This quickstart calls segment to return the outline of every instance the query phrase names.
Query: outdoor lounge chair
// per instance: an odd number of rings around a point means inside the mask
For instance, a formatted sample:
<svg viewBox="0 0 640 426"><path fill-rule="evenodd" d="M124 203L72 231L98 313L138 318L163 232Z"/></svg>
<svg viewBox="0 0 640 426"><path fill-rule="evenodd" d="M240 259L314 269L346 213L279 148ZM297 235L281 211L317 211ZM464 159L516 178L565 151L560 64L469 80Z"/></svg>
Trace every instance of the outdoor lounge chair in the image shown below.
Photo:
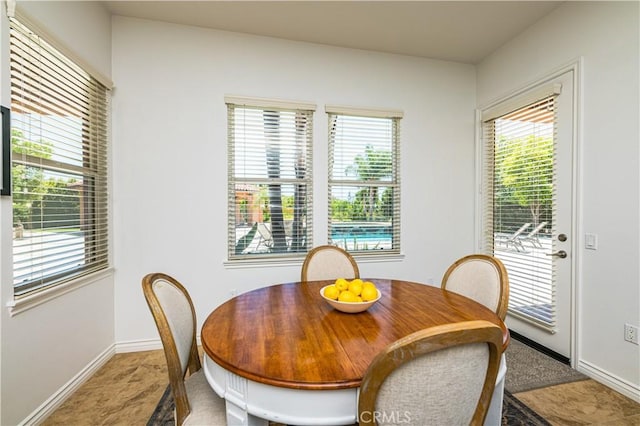
<svg viewBox="0 0 640 426"><path fill-rule="evenodd" d="M257 230L260 238L259 239L258 246L263 245L268 248L273 248L273 237L270 229L266 223L258 223Z"/></svg>
<svg viewBox="0 0 640 426"><path fill-rule="evenodd" d="M496 240L500 243L505 244L507 250L511 245L518 251L525 251L524 245L520 239L520 235L532 224L530 223L525 223L515 232L511 236Z"/></svg>
<svg viewBox="0 0 640 426"><path fill-rule="evenodd" d="M529 232L526 236L520 237L520 243L527 242L531 243L534 248L542 248L538 235L541 230L546 226L548 222L544 221L537 225L533 230Z"/></svg>

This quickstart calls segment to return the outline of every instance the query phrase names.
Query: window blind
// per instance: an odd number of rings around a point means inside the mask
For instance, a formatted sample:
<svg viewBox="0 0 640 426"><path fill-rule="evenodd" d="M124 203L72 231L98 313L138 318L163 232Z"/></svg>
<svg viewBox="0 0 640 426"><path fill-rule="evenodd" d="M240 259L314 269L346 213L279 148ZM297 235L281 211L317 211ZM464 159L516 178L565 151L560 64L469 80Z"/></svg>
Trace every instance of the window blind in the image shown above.
<svg viewBox="0 0 640 426"><path fill-rule="evenodd" d="M329 211L328 238L329 242L352 252L383 253L400 253L400 151L399 147L400 135L399 121L402 114L396 111L386 112L375 110L348 109L335 107L327 107L329 126L329 178L328 207Z"/></svg>
<svg viewBox="0 0 640 426"><path fill-rule="evenodd" d="M14 292L17 297L108 267L108 245L107 154L108 89L16 19L10 19L11 111L12 181L14 231L13 250Z"/></svg>
<svg viewBox="0 0 640 426"><path fill-rule="evenodd" d="M261 100L243 100L241 105L236 98L227 98L228 118L228 255L230 260L272 257L294 256L298 253L305 253L312 244L312 161L313 108L310 104L295 104L290 102Z"/></svg>
<svg viewBox="0 0 640 426"><path fill-rule="evenodd" d="M556 119L555 92L541 99L483 122L485 179L483 185L484 203L483 216L484 244L487 250L502 260L508 270L510 281L509 313L551 331L555 328L555 264L551 256L546 255L552 251L551 237L554 233L555 193L556 181L554 163L556 136Z"/></svg>

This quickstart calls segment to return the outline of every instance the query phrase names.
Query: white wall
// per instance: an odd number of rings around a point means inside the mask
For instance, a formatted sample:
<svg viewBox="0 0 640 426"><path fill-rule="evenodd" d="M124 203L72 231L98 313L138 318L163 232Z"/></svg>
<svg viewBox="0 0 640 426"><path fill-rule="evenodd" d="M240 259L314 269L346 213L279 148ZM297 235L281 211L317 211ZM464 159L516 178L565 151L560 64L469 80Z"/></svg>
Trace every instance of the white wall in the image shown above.
<svg viewBox="0 0 640 426"><path fill-rule="evenodd" d="M338 48L118 17L113 20L113 73L116 89L113 101L116 294L116 342L132 349L147 339L157 339L157 332L141 292L141 278L148 272L165 271L182 281L193 296L200 325L210 311L227 299L232 288L242 292L261 286L299 280L300 263L288 266L241 269L225 269L227 233L226 193L226 108L223 97L228 94L315 102L318 106L314 117L315 245L326 242L327 121L323 105L332 104L401 109L406 113L401 123L402 167L402 246L406 256L402 261L360 264L362 276L397 277L425 282L430 277L438 284L445 269L454 259L473 250L473 215L475 70L472 66L393 55Z"/></svg>
<svg viewBox="0 0 640 426"><path fill-rule="evenodd" d="M639 133L639 2L567 2L528 30L495 52L478 66L478 104L482 106L548 74L555 69L581 57L584 61L581 101L582 114L580 132L581 175L579 199L582 205L579 239L587 232L599 235L599 250L583 250L578 254L581 261L578 272L578 368L640 400L640 351L639 346L623 341L623 324L640 325L640 279L638 266L640 225Z"/></svg>
<svg viewBox="0 0 640 426"><path fill-rule="evenodd" d="M17 0L17 9L23 12L37 24L41 24L58 45L56 47L63 48L65 54L71 54L74 60L81 60L85 66L91 67L90 71L95 71L110 79L111 59L110 55L111 45L111 26L110 15L104 6L97 4L91 5L92 1L31 1Z"/></svg>
<svg viewBox="0 0 640 426"><path fill-rule="evenodd" d="M3 196L0 202L0 233L1 239L0 286L0 360L0 404L1 408L0 425L13 425L28 420L39 420L55 403L55 399L72 390L68 385L74 379L88 372L87 368L98 359L104 358L105 353L113 352L114 340L113 278L102 279L12 317L6 305L13 299L11 258L12 234L11 199ZM54 8L51 2L20 2L18 8L63 43L76 55L84 60L104 76L110 77L111 33L110 16L102 6L93 2L66 3L57 1ZM3 11L0 24L2 32L1 66L2 84L0 91L3 105L9 105L8 54L7 22L4 2L0 7Z"/></svg>

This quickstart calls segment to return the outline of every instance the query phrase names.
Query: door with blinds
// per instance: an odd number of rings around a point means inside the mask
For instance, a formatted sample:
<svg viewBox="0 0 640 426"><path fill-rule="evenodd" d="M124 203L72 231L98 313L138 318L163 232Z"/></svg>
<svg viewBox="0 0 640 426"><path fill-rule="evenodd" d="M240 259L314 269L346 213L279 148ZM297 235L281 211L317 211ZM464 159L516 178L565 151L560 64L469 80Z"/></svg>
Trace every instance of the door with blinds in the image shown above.
<svg viewBox="0 0 640 426"><path fill-rule="evenodd" d="M485 250L502 260L509 274L510 294L507 323L510 329L569 359L571 346L572 290L572 248L573 163L572 159L574 117L573 108L573 70L482 112L483 138L483 245Z"/></svg>

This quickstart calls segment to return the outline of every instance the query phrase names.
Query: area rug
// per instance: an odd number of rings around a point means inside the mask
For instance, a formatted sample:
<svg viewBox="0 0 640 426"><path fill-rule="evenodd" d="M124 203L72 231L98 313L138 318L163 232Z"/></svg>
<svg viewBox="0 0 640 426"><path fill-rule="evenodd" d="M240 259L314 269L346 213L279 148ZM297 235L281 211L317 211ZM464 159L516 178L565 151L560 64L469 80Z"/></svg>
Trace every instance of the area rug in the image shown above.
<svg viewBox="0 0 640 426"><path fill-rule="evenodd" d="M174 418L174 409L175 407L174 400L171 393L171 387L167 386L156 407L147 423L147 426L171 426L175 425Z"/></svg>
<svg viewBox="0 0 640 426"><path fill-rule="evenodd" d="M512 339L505 353L506 359L507 370L505 382L505 389L513 394L555 385L589 379L588 377L567 365L548 356L529 346L514 339Z"/></svg>
<svg viewBox="0 0 640 426"><path fill-rule="evenodd" d="M502 426L551 426L548 422L507 391L505 391L503 405ZM170 426L174 425L174 405L173 398L171 394L170 387L167 387L158 404L146 426Z"/></svg>
<svg viewBox="0 0 640 426"><path fill-rule="evenodd" d="M503 426L550 426L550 423L511 394L509 391L505 390L503 402L502 423Z"/></svg>

